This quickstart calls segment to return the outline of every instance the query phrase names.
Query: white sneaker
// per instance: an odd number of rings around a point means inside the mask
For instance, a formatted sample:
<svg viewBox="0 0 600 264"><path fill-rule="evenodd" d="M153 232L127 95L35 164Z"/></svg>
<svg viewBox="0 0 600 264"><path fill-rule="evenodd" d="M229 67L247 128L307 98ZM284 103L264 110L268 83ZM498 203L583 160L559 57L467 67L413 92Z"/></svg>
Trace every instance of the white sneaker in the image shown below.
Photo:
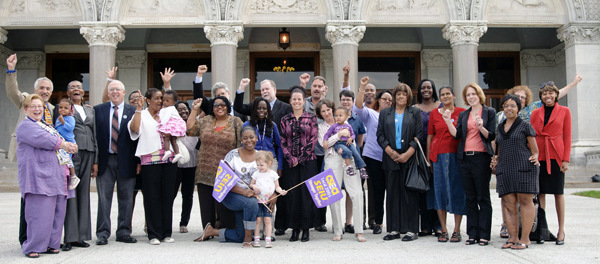
<svg viewBox="0 0 600 264"><path fill-rule="evenodd" d="M171 237L167 237L163 239L163 242L168 243L172 243L176 241Z"/></svg>
<svg viewBox="0 0 600 264"><path fill-rule="evenodd" d="M160 245L160 241L156 238L151 239L149 242L151 245Z"/></svg>
<svg viewBox="0 0 600 264"><path fill-rule="evenodd" d="M182 154L176 154L174 157L173 161L172 162L172 163L176 163L182 158Z"/></svg>
<svg viewBox="0 0 600 264"><path fill-rule="evenodd" d="M69 179L68 190L74 190L77 186L79 184L80 180L76 175L71 175Z"/></svg>
<svg viewBox="0 0 600 264"><path fill-rule="evenodd" d="M162 160L163 162L168 160L172 155L172 151L169 150L165 152L163 157Z"/></svg>

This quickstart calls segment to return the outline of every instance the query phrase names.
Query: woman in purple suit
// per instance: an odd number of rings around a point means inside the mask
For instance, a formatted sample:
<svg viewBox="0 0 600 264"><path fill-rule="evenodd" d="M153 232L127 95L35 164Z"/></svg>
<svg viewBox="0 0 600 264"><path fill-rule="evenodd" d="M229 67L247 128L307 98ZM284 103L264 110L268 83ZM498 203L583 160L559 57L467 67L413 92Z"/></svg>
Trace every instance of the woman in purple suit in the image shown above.
<svg viewBox="0 0 600 264"><path fill-rule="evenodd" d="M64 140L56 130L41 120L44 114L44 105L43 100L38 94L33 94L24 99L23 104L27 119L20 123L16 131L19 185L25 206L25 217L27 224L27 239L22 246L22 251L28 258L38 258L40 253L58 254L59 250L66 207L67 191L67 175L63 166L70 162L68 154L77 152L77 145Z"/></svg>

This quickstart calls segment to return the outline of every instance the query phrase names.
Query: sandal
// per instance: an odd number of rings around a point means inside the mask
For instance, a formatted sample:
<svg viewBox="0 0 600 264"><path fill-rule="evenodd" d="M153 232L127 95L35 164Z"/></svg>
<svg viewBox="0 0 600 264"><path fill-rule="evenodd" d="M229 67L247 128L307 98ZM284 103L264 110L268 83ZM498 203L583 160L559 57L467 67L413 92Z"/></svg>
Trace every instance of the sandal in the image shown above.
<svg viewBox="0 0 600 264"><path fill-rule="evenodd" d="M39 258L39 253L35 252L31 252L24 255L27 257L30 258Z"/></svg>
<svg viewBox="0 0 600 264"><path fill-rule="evenodd" d="M438 242L447 242L448 240L447 232L442 232L439 236L438 238Z"/></svg>
<svg viewBox="0 0 600 264"><path fill-rule="evenodd" d="M193 241L196 242L200 242L205 241L205 238L206 230L211 224L210 222L208 223L207 224L203 230L204 230L202 235ZM210 237L207 237L206 240L210 239Z"/></svg>
<svg viewBox="0 0 600 264"><path fill-rule="evenodd" d="M332 240L333 241L340 241L342 238L342 236L340 235L335 235Z"/></svg>
<svg viewBox="0 0 600 264"><path fill-rule="evenodd" d="M365 236L361 234L359 235L360 234L355 234L356 239L357 237L358 242L365 242L367 241L365 237L363 237Z"/></svg>
<svg viewBox="0 0 600 264"><path fill-rule="evenodd" d="M489 243L489 241L487 240L480 240L479 243L480 246L487 246Z"/></svg>
<svg viewBox="0 0 600 264"><path fill-rule="evenodd" d="M528 245L519 243L517 243L512 246L511 245L511 249L516 250L520 250L527 249L528 247Z"/></svg>
<svg viewBox="0 0 600 264"><path fill-rule="evenodd" d="M462 240L462 238L459 232L453 232L451 237L450 242L454 243L459 242L463 241Z"/></svg>
<svg viewBox="0 0 600 264"><path fill-rule="evenodd" d="M475 239L468 239L467 241L466 239L465 245L473 245L477 243L477 240Z"/></svg>
<svg viewBox="0 0 600 264"><path fill-rule="evenodd" d="M242 245L243 248L253 248L252 242L243 242Z"/></svg>
<svg viewBox="0 0 600 264"><path fill-rule="evenodd" d="M55 249L48 247L46 252L43 253L50 254L57 254L61 252L57 249Z"/></svg>
<svg viewBox="0 0 600 264"><path fill-rule="evenodd" d="M501 249L511 249L512 247L512 246L516 245L515 243L511 242L505 242L504 245L502 245Z"/></svg>
<svg viewBox="0 0 600 264"><path fill-rule="evenodd" d="M500 237L503 238L509 238L509 233L505 224L503 223L501 227L500 233Z"/></svg>
<svg viewBox="0 0 600 264"><path fill-rule="evenodd" d="M188 230L186 226L180 226L180 231L178 232L183 233L188 233Z"/></svg>

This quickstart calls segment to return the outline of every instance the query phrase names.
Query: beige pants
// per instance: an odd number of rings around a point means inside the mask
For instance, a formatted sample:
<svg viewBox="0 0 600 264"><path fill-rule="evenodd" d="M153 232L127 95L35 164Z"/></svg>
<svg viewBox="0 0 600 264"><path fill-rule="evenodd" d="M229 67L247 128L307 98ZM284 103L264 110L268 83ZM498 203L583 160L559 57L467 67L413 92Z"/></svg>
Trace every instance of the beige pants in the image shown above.
<svg viewBox="0 0 600 264"><path fill-rule="evenodd" d="M340 155L328 155L324 160L324 171L330 168L333 170L337 183L341 186L344 181L345 188L352 201L352 211L354 223L355 233L359 234L363 232L363 192L361 184L361 179L357 170L356 176L348 176L345 171L346 167L344 161ZM335 235L342 235L343 225L343 217L341 211L341 200L329 206L332 214L333 230ZM354 161L352 160L351 165L356 169Z"/></svg>

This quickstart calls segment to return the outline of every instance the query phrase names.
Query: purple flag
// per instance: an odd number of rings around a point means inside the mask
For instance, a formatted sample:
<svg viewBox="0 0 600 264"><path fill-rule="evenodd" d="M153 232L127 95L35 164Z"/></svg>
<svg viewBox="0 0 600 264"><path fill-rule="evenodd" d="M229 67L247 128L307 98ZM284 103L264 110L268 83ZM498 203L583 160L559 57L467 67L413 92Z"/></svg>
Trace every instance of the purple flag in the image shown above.
<svg viewBox="0 0 600 264"><path fill-rule="evenodd" d="M340 191L341 187L337 182L334 174L332 169L329 169L305 181L307 187L315 204L318 208L322 208L334 203L342 199L343 195Z"/></svg>
<svg viewBox="0 0 600 264"><path fill-rule="evenodd" d="M217 171L216 178L214 183L214 187L212 195L219 203L225 198L228 193L235 185L239 181L239 177L234 173L227 163L221 160Z"/></svg>

